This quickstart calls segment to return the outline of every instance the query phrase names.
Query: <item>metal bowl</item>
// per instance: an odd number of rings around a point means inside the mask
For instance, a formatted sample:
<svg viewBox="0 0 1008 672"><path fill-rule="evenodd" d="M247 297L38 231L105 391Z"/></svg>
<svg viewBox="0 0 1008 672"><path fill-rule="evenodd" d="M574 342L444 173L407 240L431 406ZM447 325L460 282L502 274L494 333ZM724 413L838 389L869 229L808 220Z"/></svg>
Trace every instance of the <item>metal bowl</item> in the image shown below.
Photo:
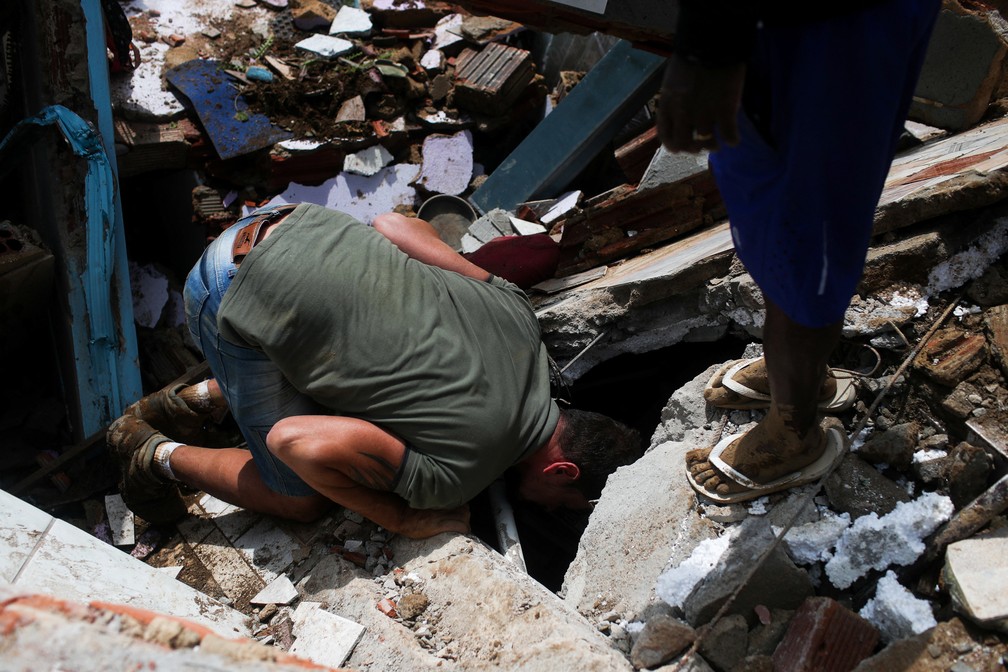
<svg viewBox="0 0 1008 672"><path fill-rule="evenodd" d="M456 196L444 194L438 194L431 197L422 204L417 213L418 218L428 221L437 231L441 239L456 250L461 248L461 241L464 234L468 232L468 228L476 220L477 215L474 209L466 200Z"/></svg>

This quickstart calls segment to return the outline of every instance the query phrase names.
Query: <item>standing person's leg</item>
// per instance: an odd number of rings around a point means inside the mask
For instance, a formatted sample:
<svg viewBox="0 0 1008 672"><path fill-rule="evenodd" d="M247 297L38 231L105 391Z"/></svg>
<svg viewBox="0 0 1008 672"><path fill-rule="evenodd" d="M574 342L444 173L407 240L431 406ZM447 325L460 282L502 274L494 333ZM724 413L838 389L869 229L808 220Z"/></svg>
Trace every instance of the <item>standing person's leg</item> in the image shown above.
<svg viewBox="0 0 1008 672"><path fill-rule="evenodd" d="M817 423L816 407L828 357L839 336L844 311L859 279L872 228L873 215L910 101L938 4L892 0L880 6L831 21L795 28L762 29L746 90L747 113L739 117L744 142L737 148L720 150L711 160L727 203L738 254L762 290L767 307L763 343L772 407L755 429L721 447L719 468L709 459L709 450L690 451L686 463L696 487L714 495L760 494L758 486L793 474L838 447L828 441ZM834 125L825 116L830 110L842 116Z"/></svg>

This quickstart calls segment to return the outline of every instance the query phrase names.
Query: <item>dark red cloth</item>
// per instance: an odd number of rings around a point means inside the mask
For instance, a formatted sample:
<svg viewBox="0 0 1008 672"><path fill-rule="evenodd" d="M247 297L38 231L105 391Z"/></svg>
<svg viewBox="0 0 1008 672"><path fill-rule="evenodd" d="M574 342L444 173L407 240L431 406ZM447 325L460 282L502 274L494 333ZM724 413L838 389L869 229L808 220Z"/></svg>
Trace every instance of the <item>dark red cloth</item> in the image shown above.
<svg viewBox="0 0 1008 672"><path fill-rule="evenodd" d="M507 236L494 239L484 245L474 252L464 255L467 259L484 269L525 289L552 277L558 265L560 250L558 243L545 233L522 236Z"/></svg>

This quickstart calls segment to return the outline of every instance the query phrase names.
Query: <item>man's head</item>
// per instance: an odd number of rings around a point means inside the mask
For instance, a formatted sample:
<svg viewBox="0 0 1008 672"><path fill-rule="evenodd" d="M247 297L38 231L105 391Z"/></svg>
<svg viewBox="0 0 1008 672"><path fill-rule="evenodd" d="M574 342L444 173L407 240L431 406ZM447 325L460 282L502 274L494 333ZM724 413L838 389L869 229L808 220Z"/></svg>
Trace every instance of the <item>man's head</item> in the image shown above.
<svg viewBox="0 0 1008 672"><path fill-rule="evenodd" d="M640 433L602 414L572 409L563 409L553 441L522 464L519 494L522 498L552 508L584 509L589 507L589 501L599 498L608 476L620 466L632 463L642 455Z"/></svg>

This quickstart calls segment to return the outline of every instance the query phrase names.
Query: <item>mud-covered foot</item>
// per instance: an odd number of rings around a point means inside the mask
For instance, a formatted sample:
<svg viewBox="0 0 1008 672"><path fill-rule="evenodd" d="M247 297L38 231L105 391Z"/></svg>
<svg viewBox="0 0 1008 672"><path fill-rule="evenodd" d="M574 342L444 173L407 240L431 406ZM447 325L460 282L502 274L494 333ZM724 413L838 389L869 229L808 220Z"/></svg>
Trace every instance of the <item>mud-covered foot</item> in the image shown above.
<svg viewBox="0 0 1008 672"><path fill-rule="evenodd" d="M125 414L110 426L106 436L107 445L118 463L120 471L119 489L125 503L135 514L152 523L156 524L173 522L186 515L186 508L177 484L162 478L155 472L154 455L157 446L169 439L142 420L131 414Z"/></svg>
<svg viewBox="0 0 1008 672"><path fill-rule="evenodd" d="M187 444L204 445L204 425L212 419L212 413L193 411L178 395L185 387L184 383L164 388L142 398L125 409L125 414L131 415L145 422L156 430L163 432L174 439Z"/></svg>
<svg viewBox="0 0 1008 672"><path fill-rule="evenodd" d="M711 461L712 449L691 450L685 455L687 476L695 490L711 498L721 501L742 501L811 481L821 470L822 463L829 467L839 447L828 444L826 432L819 426L815 426L801 438L771 415L766 418L747 433L730 441L719 449L718 458L732 473L726 473ZM803 468L816 464L816 471L803 474ZM830 437L834 443L840 438L838 434ZM778 479L790 479L782 484Z"/></svg>
<svg viewBox="0 0 1008 672"><path fill-rule="evenodd" d="M714 407L747 410L756 410L770 407L770 392L768 376L764 359L761 357L756 359L731 361L722 366L712 377L705 388L704 399ZM856 392L849 373L836 371L827 368L819 394L818 403L821 411L831 413L839 413L849 408L856 399Z"/></svg>

